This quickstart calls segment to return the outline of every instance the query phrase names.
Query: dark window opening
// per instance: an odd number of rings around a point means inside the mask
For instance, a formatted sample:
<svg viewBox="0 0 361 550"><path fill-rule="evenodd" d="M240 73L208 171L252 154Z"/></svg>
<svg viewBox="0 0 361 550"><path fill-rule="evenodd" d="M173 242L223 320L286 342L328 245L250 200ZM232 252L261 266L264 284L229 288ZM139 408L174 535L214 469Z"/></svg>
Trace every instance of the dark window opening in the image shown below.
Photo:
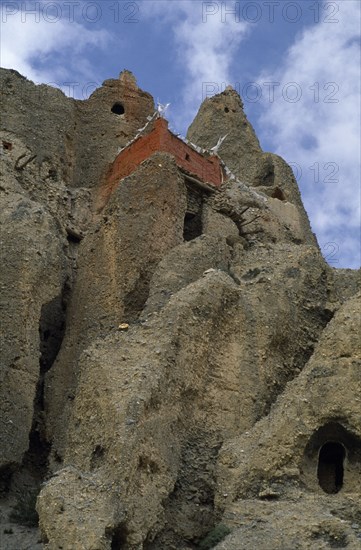
<svg viewBox="0 0 361 550"><path fill-rule="evenodd" d="M188 162L190 159L190 157L188 153L186 153L185 158Z"/></svg>
<svg viewBox="0 0 361 550"><path fill-rule="evenodd" d="M320 487L328 494L334 494L339 492L343 485L345 449L342 444L335 442L326 442L321 448L319 454L318 468L317 473Z"/></svg>
<svg viewBox="0 0 361 550"><path fill-rule="evenodd" d="M117 102L112 106L111 111L111 112L117 115L121 115L125 113L125 111L124 107L121 103Z"/></svg>
<svg viewBox="0 0 361 550"><path fill-rule="evenodd" d="M187 212L184 219L184 226L183 237L185 241L190 241L194 239L202 234L202 225L200 213L195 214Z"/></svg>

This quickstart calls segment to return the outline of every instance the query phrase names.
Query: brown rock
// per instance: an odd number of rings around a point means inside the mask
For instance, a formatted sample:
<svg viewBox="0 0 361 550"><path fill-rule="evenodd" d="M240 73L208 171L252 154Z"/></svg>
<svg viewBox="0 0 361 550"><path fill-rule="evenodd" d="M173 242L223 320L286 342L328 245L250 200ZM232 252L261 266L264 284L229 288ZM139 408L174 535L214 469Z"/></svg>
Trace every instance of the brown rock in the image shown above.
<svg viewBox="0 0 361 550"><path fill-rule="evenodd" d="M105 186L107 170L119 151L155 111L151 96L139 89L132 74L125 70L117 80L108 80L85 101L71 100L49 86L36 86L14 71L0 70L5 111L1 128L3 224L2 327L4 333L0 393L0 534L8 525L8 515L16 500L27 503L27 492L40 492L37 505L45 548L154 550L195 548L209 534L214 540L233 530L217 548L273 549L359 548L360 406L356 315L359 307L359 272L328 268L312 234L291 169L280 157L262 151L236 92L230 88L204 103L189 131L190 140L209 148L228 133L218 153L234 174L219 190L205 188L180 173L172 155L155 153L128 177L117 182L104 209L95 208ZM15 530L13 549L32 545L37 532L21 526Z"/></svg>
<svg viewBox="0 0 361 550"><path fill-rule="evenodd" d="M254 529L252 540L261 540L260 548L266 548L263 527L266 510L254 500L246 500L259 496L260 488L276 488L283 502L279 504L268 503L267 522L272 524L279 513L280 507L293 511L295 517L284 534L291 540L302 532L303 543L299 548L308 548L311 540L317 538L322 548L324 543L339 540L341 545L357 549L359 542L351 528L352 518L360 513L359 499L361 472L361 433L360 414L361 390L358 372L361 365L358 324L361 294L357 294L343 305L324 331L315 352L300 375L288 385L284 393L276 402L269 415L261 420L247 433L226 443L220 455L218 469L219 491L217 497L218 506L227 514L243 507L254 507L256 521L262 522L262 527ZM233 536L228 548L236 548L244 539L244 532L241 528ZM268 544L275 548L282 548L282 542L277 540L277 534L275 530L267 534ZM327 515L335 517L326 528L326 521L321 518L328 509ZM311 531L306 525L313 515L315 530ZM251 541L243 546L251 548ZM294 505L294 500L299 500L300 504ZM333 495L331 500L324 495Z"/></svg>
<svg viewBox="0 0 361 550"><path fill-rule="evenodd" d="M64 274L64 257L62 249L62 238L54 221L46 209L23 192L4 162L2 177L6 180L7 194L3 193L1 213L2 236L1 257L1 318L0 322L2 335L1 350L2 367L0 372L1 380L0 417L0 468L19 466L29 443L29 435L33 420L33 404L40 371L39 356L41 349L40 335L47 323L46 315L48 310L61 294Z"/></svg>
<svg viewBox="0 0 361 550"><path fill-rule="evenodd" d="M303 206L298 187L291 168L286 163L283 159L273 154L263 152L253 129L244 112L242 100L234 89L228 86L224 92L207 99L203 102L195 119L189 128L187 135L189 140L207 149L212 148L217 142L220 137L227 135L218 152L220 157L237 178L249 186L256 187L258 191L278 201L286 201L295 205L298 211L302 232L307 234L307 242L314 245L316 241L312 234L308 218Z"/></svg>

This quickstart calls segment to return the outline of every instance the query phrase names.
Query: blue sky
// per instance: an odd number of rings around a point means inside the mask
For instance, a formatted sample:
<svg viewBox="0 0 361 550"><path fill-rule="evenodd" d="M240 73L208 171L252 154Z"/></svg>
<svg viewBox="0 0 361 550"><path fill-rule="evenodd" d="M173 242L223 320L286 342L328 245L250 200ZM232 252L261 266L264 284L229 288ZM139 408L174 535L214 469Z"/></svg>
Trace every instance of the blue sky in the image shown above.
<svg viewBox="0 0 361 550"><path fill-rule="evenodd" d="M172 103L167 113L173 129L184 135L204 98L220 91L229 83L241 93L247 115L254 127L264 150L280 154L291 164L297 177L304 203L325 258L334 267L360 267L360 2L352 0L325 1L319 0L249 0L235 1L139 0L135 1L97 0L13 1L1 0L1 66L15 69L37 83L52 83L69 95L82 99L108 78L116 78L125 67L134 73L140 86L162 103Z"/></svg>

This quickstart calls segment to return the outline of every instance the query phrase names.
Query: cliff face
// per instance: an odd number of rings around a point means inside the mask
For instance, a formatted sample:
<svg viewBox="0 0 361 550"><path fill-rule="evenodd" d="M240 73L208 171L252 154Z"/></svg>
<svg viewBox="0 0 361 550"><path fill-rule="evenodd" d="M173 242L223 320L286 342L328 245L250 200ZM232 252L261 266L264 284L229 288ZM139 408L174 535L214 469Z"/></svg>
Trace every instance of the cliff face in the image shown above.
<svg viewBox="0 0 361 550"><path fill-rule="evenodd" d="M332 269L324 262L311 229L291 170L281 158L263 152L243 110L241 99L231 88L203 103L187 137L201 147L212 147L228 133L218 153L234 175L218 192L199 188L183 175L171 154L155 153L115 187L106 205L98 209L111 162L154 113L153 99L138 88L133 76L125 71L118 80L108 80L85 102L70 100L57 90L33 84L14 71L0 70L5 117L1 120L2 158L2 348L0 418L0 547L19 549L19 533L8 534L8 509L28 494L36 491L42 543L46 549L163 549L209 548L217 543L218 524L225 524L231 532L217 548L242 549L359 547L361 512L360 497L361 443L359 371L360 361L357 331L359 272ZM30 528L23 536L37 548L36 536Z"/></svg>

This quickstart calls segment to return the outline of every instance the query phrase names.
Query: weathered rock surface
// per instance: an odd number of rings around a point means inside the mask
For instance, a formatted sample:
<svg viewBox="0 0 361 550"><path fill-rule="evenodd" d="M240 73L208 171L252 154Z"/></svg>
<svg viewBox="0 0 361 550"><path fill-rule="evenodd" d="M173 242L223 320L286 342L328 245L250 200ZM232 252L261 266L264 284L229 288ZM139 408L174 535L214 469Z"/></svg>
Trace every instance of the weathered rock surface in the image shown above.
<svg viewBox="0 0 361 550"><path fill-rule="evenodd" d="M164 254L183 240L183 222L186 206L185 186L171 157L160 153L141 166L137 172L125 179L113 195L101 217L83 240L77 263L77 276L69 306L67 328L62 348L53 367L46 377L45 392L48 437L53 440L53 452L59 461L63 456L66 437L68 429L67 416L76 392L77 366L80 354L95 338L105 337L123 322L134 322L141 312L148 295L148 289L152 273Z"/></svg>
<svg viewBox="0 0 361 550"><path fill-rule="evenodd" d="M299 217L304 230L307 234L308 242L315 245L316 241L311 232L309 221L303 206L298 187L291 168L282 158L271 153L264 153L261 148L257 137L244 112L242 100L234 89L228 86L224 92L206 100L202 104L198 114L188 130L187 139L207 149L214 147L220 137L227 136L221 145L218 154L236 177L249 186L255 187L266 195L280 201L294 204L299 214L295 218ZM290 214L287 214L284 208L285 218L290 218ZM283 215L279 212L281 220Z"/></svg>
<svg viewBox="0 0 361 550"><path fill-rule="evenodd" d="M23 151L19 149L18 162L20 166L31 159L30 163L35 164L39 169L47 167L48 173L45 177L54 180L62 179L70 187L93 187L99 185L101 179L120 148L136 135L138 129L144 126L148 116L154 113L154 104L151 96L139 89L132 74L124 70L118 79L106 80L101 88L92 93L88 100L81 101L67 98L62 91L47 85L36 86L15 71L0 69L0 84L2 96L2 104L1 131L5 131L4 139L13 145L13 137L20 137L27 149L26 156L20 158ZM112 108L119 103L124 109L124 113L119 115L113 113Z"/></svg>
<svg viewBox="0 0 361 550"><path fill-rule="evenodd" d="M283 548L286 543L296 548L360 547L361 531L358 521L361 513L360 491L361 487L361 390L359 373L361 365L359 325L361 295L357 294L343 305L324 331L315 352L299 376L289 384L268 415L242 436L228 441L223 447L219 458L217 504L230 520L234 517L236 526L241 515L252 510L254 524L250 533L247 521L228 540L216 548L250 548L257 540L260 548ZM332 451L336 457L337 448L346 455L345 465L336 477L328 456L322 461L322 449L331 444L336 448ZM290 518L282 528L278 518L281 513ZM320 496L325 492L332 496L327 498ZM336 495L342 486L342 492Z"/></svg>
<svg viewBox="0 0 361 550"><path fill-rule="evenodd" d="M361 458L359 360L357 324L360 272L332 269L325 263L309 225L291 169L282 159L262 151L236 92L230 89L204 102L187 135L200 146L212 147L227 133L219 155L236 176L216 192L193 187L168 154L156 153L120 182L105 206L100 200L109 166L119 151L155 111L152 98L137 87L134 77L125 70L118 80L108 80L84 102L66 98L59 90L34 85L13 71L0 70L6 115L2 122L2 251L4 258L2 324L4 339L0 377L0 527L5 529L0 545L14 549L26 543L26 532L9 532L7 512L32 491L38 493L37 508L44 547L50 550L106 549L151 550L206 548L205 537L223 523L232 531L217 549L278 549L359 548ZM28 535L28 545L37 543L34 529ZM331 468L321 457L331 451Z"/></svg>
<svg viewBox="0 0 361 550"><path fill-rule="evenodd" d="M360 515L360 507L355 497L335 497L330 501L329 497L310 494L292 499L276 501L274 496L270 495L257 500L246 499L234 504L225 515L227 523L233 532L213 548L217 550L294 550L328 550L332 548L346 548L350 550L356 550L360 549L361 532L359 519Z"/></svg>
<svg viewBox="0 0 361 550"><path fill-rule="evenodd" d="M44 313L62 292L65 266L62 239L55 221L43 205L34 201L21 189L7 165L4 161L2 169L2 177L6 183L2 190L1 227L2 238L1 255L1 326L2 330L1 353L2 367L0 372L1 382L0 418L1 425L0 438L0 470L5 467L11 468L21 464L23 456L28 447L28 440L33 418L33 403L40 372L39 361L40 340L39 329Z"/></svg>
<svg viewBox="0 0 361 550"><path fill-rule="evenodd" d="M187 138L196 144L208 149L216 145L220 137L227 136L219 149L219 154L226 164L242 181L253 182L260 168L259 161L263 153L257 137L244 112L241 98L233 88L227 87L223 93L207 99L203 102L195 119L189 128Z"/></svg>

